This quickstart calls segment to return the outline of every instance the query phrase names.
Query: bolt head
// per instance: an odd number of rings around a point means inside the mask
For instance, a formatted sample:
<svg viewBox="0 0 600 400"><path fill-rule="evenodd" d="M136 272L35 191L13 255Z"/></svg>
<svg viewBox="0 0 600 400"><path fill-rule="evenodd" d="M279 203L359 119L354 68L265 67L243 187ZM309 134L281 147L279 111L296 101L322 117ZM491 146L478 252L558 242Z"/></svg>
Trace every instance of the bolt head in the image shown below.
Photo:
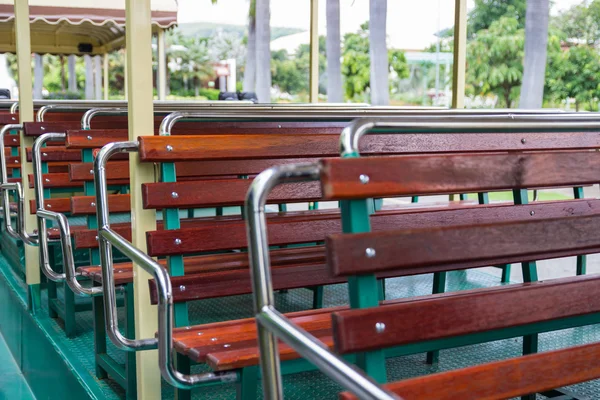
<svg viewBox="0 0 600 400"><path fill-rule="evenodd" d="M47 178L45 178L45 182L49 182L51 181Z"/></svg>
<svg viewBox="0 0 600 400"><path fill-rule="evenodd" d="M383 333L385 331L386 327L384 323L382 322L377 322L375 325L375 329L377 333Z"/></svg>
<svg viewBox="0 0 600 400"><path fill-rule="evenodd" d="M535 215L535 211L531 210L533 211L530 211L530 215L533 216Z"/></svg>
<svg viewBox="0 0 600 400"><path fill-rule="evenodd" d="M370 179L368 175L362 174L359 177L359 179L362 184L366 184L369 183Z"/></svg>
<svg viewBox="0 0 600 400"><path fill-rule="evenodd" d="M173 151L173 147L171 145L167 145L166 148L166 150L170 152Z"/></svg>
<svg viewBox="0 0 600 400"><path fill-rule="evenodd" d="M90 203L91 207L96 207L96 203L94 202L92 202Z"/></svg>
<svg viewBox="0 0 600 400"><path fill-rule="evenodd" d="M50 209L51 208L52 208L51 204L47 204L46 207Z"/></svg>
<svg viewBox="0 0 600 400"><path fill-rule="evenodd" d="M92 140L92 136L89 135L85 138L87 138L87 140Z"/></svg>
<svg viewBox="0 0 600 400"><path fill-rule="evenodd" d="M521 141L522 144L525 144L526 143L526 139L524 138L522 138Z"/></svg>
<svg viewBox="0 0 600 400"><path fill-rule="evenodd" d="M181 239L177 238L174 240L175 245L181 245L182 242Z"/></svg>
<svg viewBox="0 0 600 400"><path fill-rule="evenodd" d="M212 340L210 341L214 341L212 342L219 340L215 337L214 337L210 339Z"/></svg>
<svg viewBox="0 0 600 400"><path fill-rule="evenodd" d="M14 163L17 164L20 162L17 160L15 160Z"/></svg>
<svg viewBox="0 0 600 400"><path fill-rule="evenodd" d="M370 247L365 250L365 254L367 258L372 258L376 256L376 250Z"/></svg>
<svg viewBox="0 0 600 400"><path fill-rule="evenodd" d="M13 142L17 142L17 139L15 138L12 139Z"/></svg>
<svg viewBox="0 0 600 400"><path fill-rule="evenodd" d="M43 153L41 154L45 157L49 155L47 153Z"/></svg>
<svg viewBox="0 0 600 400"><path fill-rule="evenodd" d="M93 170L89 170L89 173L92 174L93 174Z"/></svg>
<svg viewBox="0 0 600 400"><path fill-rule="evenodd" d="M43 126L39 128L43 131L45 130L45 127L44 128Z"/></svg>
<svg viewBox="0 0 600 400"><path fill-rule="evenodd" d="M184 285L180 285L179 290L180 288L181 293L182 292L186 290L186 287Z"/></svg>
<svg viewBox="0 0 600 400"><path fill-rule="evenodd" d="M177 192L173 192L172 191L171 196L173 199L177 199L179 196Z"/></svg>

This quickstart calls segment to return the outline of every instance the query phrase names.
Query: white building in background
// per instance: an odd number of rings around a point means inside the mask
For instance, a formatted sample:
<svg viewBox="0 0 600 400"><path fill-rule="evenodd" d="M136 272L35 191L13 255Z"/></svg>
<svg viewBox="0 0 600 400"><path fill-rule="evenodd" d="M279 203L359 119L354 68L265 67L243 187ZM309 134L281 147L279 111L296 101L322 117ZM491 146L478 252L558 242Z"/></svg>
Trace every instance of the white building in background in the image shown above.
<svg viewBox="0 0 600 400"><path fill-rule="evenodd" d="M12 77L10 71L8 67L8 62L5 54L0 54L0 88L5 89L10 89L12 98L16 98L16 88L17 88L15 80Z"/></svg>

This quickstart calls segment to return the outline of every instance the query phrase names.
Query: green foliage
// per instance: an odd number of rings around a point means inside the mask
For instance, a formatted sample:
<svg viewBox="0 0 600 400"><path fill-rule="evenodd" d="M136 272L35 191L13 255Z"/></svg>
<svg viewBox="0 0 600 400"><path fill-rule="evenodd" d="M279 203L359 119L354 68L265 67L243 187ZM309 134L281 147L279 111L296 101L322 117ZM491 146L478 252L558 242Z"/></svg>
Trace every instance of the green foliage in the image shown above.
<svg viewBox="0 0 600 400"><path fill-rule="evenodd" d="M600 71L600 57L594 48L586 45L581 45L568 48L566 51L556 53L550 58L548 71L546 79L546 91L551 99L561 101L570 98L575 99L576 110L579 111L581 105L595 102L600 95L599 81Z"/></svg>
<svg viewBox="0 0 600 400"><path fill-rule="evenodd" d="M590 46L597 46L600 42L600 0L593 0L592 2L579 4L573 6L559 15L552 19L551 25L554 30L561 33L561 38L566 42L570 44L586 44Z"/></svg>
<svg viewBox="0 0 600 400"><path fill-rule="evenodd" d="M77 92L70 92L66 91L64 92L51 92L47 97L47 99L52 100L77 100L82 99L82 97L81 93Z"/></svg>
<svg viewBox="0 0 600 400"><path fill-rule="evenodd" d="M342 53L342 72L344 79L344 88L347 99L365 100L365 94L370 86L370 63L368 22L361 25L361 29L355 33L348 33L344 35L344 39ZM390 49L388 53L390 72L395 72L397 78L401 79L409 76L409 71L404 52L398 50Z"/></svg>
<svg viewBox="0 0 600 400"><path fill-rule="evenodd" d="M482 95L496 94L503 102L505 107L510 108L514 100L518 98L523 72L524 42L524 30L519 27L519 22L516 18L504 16L490 25L489 29L485 29L478 32L474 39L469 42L467 48L467 83L471 94Z"/></svg>
<svg viewBox="0 0 600 400"><path fill-rule="evenodd" d="M505 16L513 18L517 21L517 28L524 28L526 8L526 0L474 0L475 5L468 17L468 34L470 37L478 33L479 31L489 29L494 22Z"/></svg>
<svg viewBox="0 0 600 400"><path fill-rule="evenodd" d="M209 100L213 100L214 101L218 100L220 91L217 89L202 88L198 90L199 97L200 96L205 97Z"/></svg>

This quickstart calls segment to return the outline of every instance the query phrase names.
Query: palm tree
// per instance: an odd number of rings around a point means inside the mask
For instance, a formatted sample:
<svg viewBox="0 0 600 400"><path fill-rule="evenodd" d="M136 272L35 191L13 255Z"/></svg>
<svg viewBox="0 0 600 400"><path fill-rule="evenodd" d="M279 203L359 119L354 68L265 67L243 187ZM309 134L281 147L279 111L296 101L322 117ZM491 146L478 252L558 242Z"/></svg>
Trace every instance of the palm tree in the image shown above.
<svg viewBox="0 0 600 400"><path fill-rule="evenodd" d="M270 0L256 0L256 6L255 12L256 16L256 91L259 102L266 103L270 103L271 76L270 61L271 57L270 50Z"/></svg>
<svg viewBox="0 0 600 400"><path fill-rule="evenodd" d="M246 92L253 92L256 88L256 0L251 0L250 4L248 26L247 49L247 53L244 73L243 90Z"/></svg>
<svg viewBox="0 0 600 400"><path fill-rule="evenodd" d="M341 57L340 15L340 0L327 0L326 7L326 18L327 30L326 43L327 65L327 92L328 102L339 103L343 101L342 88Z"/></svg>
<svg viewBox="0 0 600 400"><path fill-rule="evenodd" d="M389 87L388 78L389 72L388 55L386 41L387 0L370 0L370 17L369 21L370 51L370 75L371 105L389 105Z"/></svg>
<svg viewBox="0 0 600 400"><path fill-rule="evenodd" d="M543 97L547 54L549 11L549 0L528 0L527 3L525 25L524 66L520 98L520 108L534 109L541 108L543 103Z"/></svg>

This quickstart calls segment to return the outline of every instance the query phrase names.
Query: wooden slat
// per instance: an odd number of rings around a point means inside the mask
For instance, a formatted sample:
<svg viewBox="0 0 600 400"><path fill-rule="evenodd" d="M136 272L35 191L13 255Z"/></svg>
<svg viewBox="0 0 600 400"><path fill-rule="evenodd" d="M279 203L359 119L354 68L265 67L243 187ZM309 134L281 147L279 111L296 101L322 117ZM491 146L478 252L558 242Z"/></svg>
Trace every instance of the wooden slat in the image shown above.
<svg viewBox="0 0 600 400"><path fill-rule="evenodd" d="M166 161L210 159L236 159L243 158L247 155L251 158L273 158L318 157L339 156L338 139L336 135L318 134L318 129L310 134L299 134L291 130L285 131L290 135L246 134L241 138L237 135L211 135L184 137L150 137L141 141L140 154L143 161ZM529 151L534 150L587 149L600 148L600 132L558 132L536 133L510 133L412 133L368 135L362 139L359 147L362 154L416 154L429 153ZM170 152L166 150L168 144L174 149Z"/></svg>
<svg viewBox="0 0 600 400"><path fill-rule="evenodd" d="M47 210L56 212L66 214L71 212L71 202L69 198L55 198L53 199L45 199L44 203ZM32 214L35 214L37 209L35 200L30 200L30 210Z"/></svg>
<svg viewBox="0 0 600 400"><path fill-rule="evenodd" d="M600 172L600 154L596 152L583 151L527 154L445 155L390 157L370 157L351 159L328 159L323 161L322 182L324 197L328 199L341 199L375 197L454 193L466 193L504 190L516 188L530 188L583 185L597 183ZM361 182L360 175L368 176L368 183Z"/></svg>
<svg viewBox="0 0 600 400"><path fill-rule="evenodd" d="M72 216L83 215L89 215L96 214L96 200L95 196L74 196L70 198L70 205ZM108 195L108 208L110 213L125 213L131 211L130 204L130 196L127 194Z"/></svg>
<svg viewBox="0 0 600 400"><path fill-rule="evenodd" d="M6 159L7 167L12 167L10 166L16 167L20 167L20 156L7 156Z"/></svg>
<svg viewBox="0 0 600 400"><path fill-rule="evenodd" d="M142 184L143 206L151 209L175 207L182 208L243 205L246 193L252 181L240 179L224 179L222 180L208 180L168 183L154 183ZM271 193L268 199L270 203L299 202L320 200L321 196L319 185L315 182L290 184L276 187ZM176 197L172 196L175 191Z"/></svg>
<svg viewBox="0 0 600 400"><path fill-rule="evenodd" d="M42 161L60 161L64 162L71 161L81 161L81 151L77 150L73 150L67 149L62 146L57 146L53 147L48 147L43 150L41 156ZM31 148L27 148L27 159L30 163L32 160L32 152Z"/></svg>
<svg viewBox="0 0 600 400"><path fill-rule="evenodd" d="M600 312L600 298L594 294L600 289L600 276L590 275L508 286L501 290L487 291L476 290L464 295L424 298L419 301L408 301L382 307L342 311L332 314L336 351L342 354L376 349L424 341L465 335L581 315ZM375 328L376 323L382 323L386 326L383 332L378 333Z"/></svg>
<svg viewBox="0 0 600 400"><path fill-rule="evenodd" d="M79 190L83 190L83 183L79 182L71 182L68 173L48 173L42 175L43 182L44 184L44 188L71 188ZM34 189L34 182L33 173L28 175L29 187Z"/></svg>
<svg viewBox="0 0 600 400"><path fill-rule="evenodd" d="M510 263L514 261L525 261L554 258L560 256L583 254L600 249L600 233L595 233L594 224L600 222L600 215L596 215L565 218L537 219L502 223L488 223L469 226L459 226L453 227L435 226L358 234L334 234L327 238L327 257L333 275L340 276L399 269L423 268L447 264L464 264L484 266ZM375 256L370 257L365 253L368 248L375 250Z"/></svg>
<svg viewBox="0 0 600 400"><path fill-rule="evenodd" d="M16 147L20 145L20 136L18 135L5 135L4 138L4 145L7 147Z"/></svg>
<svg viewBox="0 0 600 400"><path fill-rule="evenodd" d="M100 148L109 143L128 140L128 133L127 129L93 129L89 130L71 130L67 131L66 147L72 149Z"/></svg>
<svg viewBox="0 0 600 400"><path fill-rule="evenodd" d="M504 360L452 371L428 375L388 384L385 386L405 400L459 400L475 398L479 400L500 400L533 393L538 393L595 379L600 378L600 342ZM358 397L346 392L339 395L341 400L354 400Z"/></svg>
<svg viewBox="0 0 600 400"><path fill-rule="evenodd" d="M24 129L23 130L25 136L39 136L46 133L66 133L70 129L77 129L80 127L80 123L76 121L61 120L59 121L31 122L25 122L23 125Z"/></svg>
<svg viewBox="0 0 600 400"><path fill-rule="evenodd" d="M93 167L93 163L71 163L69 166L69 176L72 181L94 181ZM126 161L113 161L108 163L106 167L107 179L110 180L129 180L129 171L128 166L130 164Z"/></svg>

